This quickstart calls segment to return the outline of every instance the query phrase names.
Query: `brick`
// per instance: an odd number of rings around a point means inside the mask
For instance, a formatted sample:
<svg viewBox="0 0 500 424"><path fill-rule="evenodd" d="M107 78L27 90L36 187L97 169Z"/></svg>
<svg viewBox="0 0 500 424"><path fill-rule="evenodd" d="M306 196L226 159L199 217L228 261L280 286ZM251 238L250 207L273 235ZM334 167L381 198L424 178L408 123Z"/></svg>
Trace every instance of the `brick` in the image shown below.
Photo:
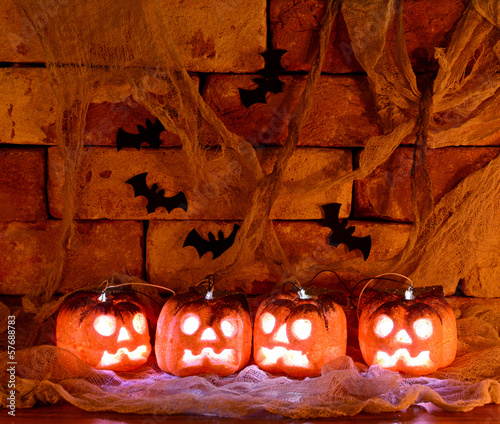
<svg viewBox="0 0 500 424"><path fill-rule="evenodd" d="M48 81L48 71L44 68L5 68L0 70L0 88L3 93L0 116L0 143L40 145L56 145L55 125L56 119L57 101ZM133 98L131 86L127 84L106 86L94 97L89 105L84 136L84 143L90 145L116 145L117 132L119 128L131 134L137 134L139 125L145 127L147 118L153 123L157 119L141 104ZM181 145L178 137L164 130L159 137L164 147ZM194 82L198 87L199 81L199 76L191 75Z"/></svg>
<svg viewBox="0 0 500 424"><path fill-rule="evenodd" d="M363 259L362 251L355 249L350 252L345 243L335 247L328 244L328 237L331 232L330 228L323 226L321 222L275 221L273 224L282 247L295 272L299 274L309 267L317 265L326 265L341 261L351 260L357 258ZM371 249L366 262L372 263L391 259L401 252L405 245L411 230L411 225L407 224L385 223L365 221L348 220L348 227L355 227L353 235L357 237L371 236ZM321 273L314 280L314 285L320 286L341 288L336 277L331 273ZM359 273L338 272L343 281L351 287L366 276Z"/></svg>
<svg viewBox="0 0 500 424"><path fill-rule="evenodd" d="M207 241L209 232L215 235L221 230L227 238L233 229L234 222L220 221L151 221L147 236L147 272L149 281L154 284L160 284L181 292L196 284L209 274L216 273L220 269L224 255L212 260L212 253L207 253L200 258L194 246L183 247L184 241L193 228ZM331 230L317 222L297 221L274 221L273 225L278 239L293 270L298 273L313 265L325 265L333 262L361 257L360 251L349 252L345 246L334 247L327 244L327 238ZM216 277L220 288L231 290L240 290L250 293L266 293L275 285L283 281L284 276L280 275L280 271L258 256L235 270L230 277ZM407 224L384 224L369 222L353 221L348 224L356 227L355 236L371 235L373 241L372 248L368 261L373 262L392 258L404 247L411 227ZM337 281L333 274L324 273L314 280L314 285L331 287L336 285ZM360 275L341 274L348 284L352 284L362 278Z"/></svg>
<svg viewBox="0 0 500 424"><path fill-rule="evenodd" d="M220 178L219 186L207 180L198 190L193 187L193 177L189 169L184 153L178 149L158 149L144 148L139 151L132 149L117 151L113 148L101 147L86 147L78 173L77 204L77 218L82 219L215 219L234 220L242 219L249 207L250 198L243 186L251 176L235 162L223 163L208 176ZM321 217L320 204L338 202L344 204L341 214L349 215L352 183L329 191L316 193L306 189L299 197L294 197L300 187L304 188L347 172L351 169L351 152L339 149L304 149L295 150L284 176L284 182L271 213L273 219L315 219ZM177 207L169 213L162 207L149 215L146 210L147 199L143 196L135 197L132 186L124 182L134 176L148 171L147 184L151 187L154 182L165 191L165 196L170 197L181 191L185 194L188 204L187 212ZM61 217L64 167L56 147L49 148L48 165L48 195L50 212L55 217ZM277 154L277 148L257 150L263 169L267 172L271 170Z"/></svg>
<svg viewBox="0 0 500 424"><path fill-rule="evenodd" d="M437 2L430 0L403 0L403 19L408 52L413 68L417 72L436 69L436 64L432 60L435 47L448 47L452 32L467 4L467 0L448 0ZM282 65L289 71L308 70L311 60L315 53L321 21L325 11L326 0L271 0L270 13L271 30L273 35L273 47L289 51L283 56ZM323 68L323 72L336 73L357 72L362 70L354 55L346 25L341 13L339 13L333 25L329 47L327 51ZM389 35L388 46L393 41ZM366 32L371 30L367 24Z"/></svg>
<svg viewBox="0 0 500 424"><path fill-rule="evenodd" d="M165 24L178 48L181 60L188 70L199 72L254 72L265 65L260 53L266 49L266 0L243 1L225 0L214 0L210 1L200 0L186 2L182 0L162 1L161 7L165 20ZM45 62L45 56L38 37L32 26L15 7L12 0L1 2L0 11L0 41L0 61L17 62ZM119 34L124 35L123 28L118 28ZM56 14L49 10L49 18ZM64 7L66 2L60 4ZM58 13L62 10L56 9Z"/></svg>
<svg viewBox="0 0 500 424"><path fill-rule="evenodd" d="M317 84L309 117L301 131L299 142L299 146L342 147L361 147L369 137L381 134L377 122L377 114L370 94L366 77L351 76L347 77L336 77L323 75ZM288 122L305 86L305 76L280 76L283 86L283 93L268 93L266 97L267 103L255 103L247 109L240 100L239 88L252 89L257 86L252 80L257 75L212 75L207 78L203 95L207 103L211 106L228 129L248 140L253 145L283 145L288 133Z"/></svg>
<svg viewBox="0 0 500 424"><path fill-rule="evenodd" d="M38 221L47 218L47 210L45 192L45 168L46 154L44 148L0 148L0 221Z"/></svg>
<svg viewBox="0 0 500 424"><path fill-rule="evenodd" d="M413 220L413 215L411 203L411 186L410 177L412 162L413 149L408 147L401 147L395 151L388 161L363 180L355 181L354 186L354 217L359 218L376 218L407 222ZM438 149L427 149L427 166L433 189L434 203L436 203L465 177L476 170L481 168L500 153L500 148L477 147L471 148L464 147L460 148L449 147Z"/></svg>
<svg viewBox="0 0 500 424"><path fill-rule="evenodd" d="M0 108L0 143L25 144L46 145L55 143L55 130L56 100L49 82L47 70L38 68L0 68L0 89L2 93Z"/></svg>
<svg viewBox="0 0 500 424"><path fill-rule="evenodd" d="M63 283L59 291L67 292L75 289L98 284L114 272L119 272L142 277L143 259L142 247L143 241L143 223L131 221L110 222L102 221L93 222L78 222L76 226L76 243L69 252L63 273ZM37 223L14 222L8 223L0 223L0 251L2 267L0 271L0 293L9 295L30 293L46 275L55 256L61 229L61 221L51 220Z"/></svg>

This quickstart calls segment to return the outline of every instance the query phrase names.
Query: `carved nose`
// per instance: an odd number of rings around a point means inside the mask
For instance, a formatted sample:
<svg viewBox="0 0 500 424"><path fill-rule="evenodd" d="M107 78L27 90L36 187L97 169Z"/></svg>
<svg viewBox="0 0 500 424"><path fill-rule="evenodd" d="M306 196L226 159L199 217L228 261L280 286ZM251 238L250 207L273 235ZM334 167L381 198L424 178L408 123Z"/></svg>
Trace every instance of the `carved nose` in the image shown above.
<svg viewBox="0 0 500 424"><path fill-rule="evenodd" d="M278 331L273 338L273 341L279 342L287 344L289 343L286 332L286 324L285 324L281 326Z"/></svg>
<svg viewBox="0 0 500 424"><path fill-rule="evenodd" d="M406 331L407 330L401 329L396 335L396 341L406 344L411 344L412 342L412 340Z"/></svg>
<svg viewBox="0 0 500 424"><path fill-rule="evenodd" d="M125 327L122 327L119 332L118 338L118 342L129 340L131 338L129 333L126 329Z"/></svg>
<svg viewBox="0 0 500 424"><path fill-rule="evenodd" d="M217 337L215 331L210 327L206 329L205 329L203 333L202 332L201 340L204 341L213 341L217 339Z"/></svg>

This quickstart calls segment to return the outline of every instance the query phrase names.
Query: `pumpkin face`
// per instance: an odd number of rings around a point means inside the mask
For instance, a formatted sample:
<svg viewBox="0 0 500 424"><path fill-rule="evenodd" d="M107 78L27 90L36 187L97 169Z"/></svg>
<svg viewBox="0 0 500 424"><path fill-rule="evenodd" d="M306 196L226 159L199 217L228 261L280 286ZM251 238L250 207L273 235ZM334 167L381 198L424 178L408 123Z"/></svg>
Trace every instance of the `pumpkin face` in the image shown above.
<svg viewBox="0 0 500 424"><path fill-rule="evenodd" d="M256 363L261 369L273 373L285 373L294 377L302 377L320 375L322 366L328 362L346 353L347 335L346 317L344 312L339 305L334 302L333 298L329 293L302 299L298 292L280 292L263 301L257 311L254 326L254 358Z"/></svg>
<svg viewBox="0 0 500 424"><path fill-rule="evenodd" d="M99 293L79 293L69 297L61 307L57 318L56 329L57 346L71 351L83 361L95 368L117 371L128 371L136 368L146 362L152 349L150 342L148 323L145 310L134 295L122 293L104 297Z"/></svg>
<svg viewBox="0 0 500 424"><path fill-rule="evenodd" d="M184 376L211 373L221 376L230 375L241 369L248 363L251 351L252 335L252 328L248 305L245 296L240 294L209 298L204 294L196 292L190 292L174 296L166 302L160 314L158 322L155 347L158 365L162 370L178 376Z"/></svg>
<svg viewBox="0 0 500 424"><path fill-rule="evenodd" d="M455 357L457 344L456 323L453 312L445 300L441 289L433 289L427 293L412 299L406 299L401 295L370 290L366 294L367 299L362 309L359 322L359 342L362 355L368 365L379 365L387 369L415 375L426 375L451 364Z"/></svg>

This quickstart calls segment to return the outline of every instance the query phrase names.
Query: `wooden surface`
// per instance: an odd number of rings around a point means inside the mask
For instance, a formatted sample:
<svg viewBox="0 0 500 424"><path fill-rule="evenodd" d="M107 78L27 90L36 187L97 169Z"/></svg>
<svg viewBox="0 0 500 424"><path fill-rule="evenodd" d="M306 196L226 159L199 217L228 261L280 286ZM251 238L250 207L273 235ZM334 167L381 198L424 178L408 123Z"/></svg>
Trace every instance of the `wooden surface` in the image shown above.
<svg viewBox="0 0 500 424"><path fill-rule="evenodd" d="M295 420L267 414L237 419L185 415L165 416L122 414L110 412L85 412L69 404L32 408L33 409L16 410L16 417L9 417L6 410L2 410L2 416L0 420L3 424L51 424L57 422L76 424L117 424L121 423L134 424L157 424L194 423L200 421L211 424L222 423L268 423L281 424L319 422L332 422L340 424L370 422L371 423L438 423L442 424L469 423L500 423L500 405L491 404L476 408L469 412L447 412L431 404L412 405L406 410L395 413L368 414L362 413L352 417L345 417L310 420Z"/></svg>

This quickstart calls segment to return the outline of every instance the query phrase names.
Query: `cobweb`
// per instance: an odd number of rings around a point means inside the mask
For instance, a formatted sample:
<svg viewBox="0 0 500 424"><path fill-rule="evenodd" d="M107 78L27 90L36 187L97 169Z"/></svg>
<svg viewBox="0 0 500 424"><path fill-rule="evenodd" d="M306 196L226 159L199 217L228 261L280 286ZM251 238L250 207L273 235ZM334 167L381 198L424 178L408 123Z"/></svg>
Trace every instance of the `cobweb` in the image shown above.
<svg viewBox="0 0 500 424"><path fill-rule="evenodd" d="M454 364L430 377L410 378L374 367L367 369L347 356L325 367L322 377L300 380L269 376L252 365L231 378L197 377L178 379L159 371L153 362L133 375L92 370L67 353L45 343L42 329L61 303L53 295L61 287L63 266L74 237L75 193L77 175L83 152L83 134L88 106L101 89L128 83L133 87L134 97L158 118L167 130L180 138L195 189L202 191L219 185L239 196L245 216L233 246L225 255L216 274L220 282L257 256L279 270L285 280L293 273L268 218L287 164L309 111L314 87L319 76L335 15L341 7L355 56L367 74L383 134L369 139L360 156L359 167L336 179L298 186L296 196L330 190L341 184L364 178L388 159L404 139L415 138L415 151L412 172L412 201L416 218L407 244L398 256L388 261L366 263L359 258L303 269L301 277L305 279L324 269L372 276L397 270L411 277L419 287L458 281L477 272L477 264L495 264L500 250L500 156L490 161L485 167L469 175L435 205L425 160L426 149L460 145L479 145L496 134L499 127L500 42L498 1L472 0L457 25L448 49L435 49L439 68L435 78L418 85L407 54L402 23L402 1L393 0L329 0L318 46L302 97L293 113L285 145L281 149L272 172L264 174L251 143L228 130L202 98L182 64L169 32L162 0L65 0L43 1L17 0L17 4L36 29L44 48L50 81L58 102L56 130L58 147L66 165L63 193L63 231L51 271L33 292L23 298L23 311L17 314L26 331L25 350L18 352L20 407L31 407L36 401L52 403L62 398L85 409L149 413L192 413L237 416L263 410L293 417L329 416L403 409L415 402L432 402L449 410L465 410L490 402L499 402L499 314L491 310L465 311L459 318L459 354Z"/></svg>

